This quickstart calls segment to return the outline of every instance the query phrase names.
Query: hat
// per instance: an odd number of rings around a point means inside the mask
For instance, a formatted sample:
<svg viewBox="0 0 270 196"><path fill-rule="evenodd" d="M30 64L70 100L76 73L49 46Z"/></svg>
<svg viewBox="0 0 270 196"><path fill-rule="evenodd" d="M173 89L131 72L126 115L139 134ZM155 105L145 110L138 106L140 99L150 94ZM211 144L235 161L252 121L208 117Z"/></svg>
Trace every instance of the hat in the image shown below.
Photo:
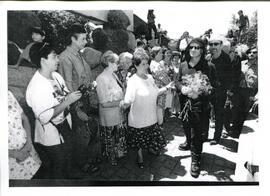
<svg viewBox="0 0 270 196"><path fill-rule="evenodd" d="M194 40L193 38L189 44L190 45L192 43L196 43L201 47L205 47L205 42L200 38L194 38Z"/></svg>
<svg viewBox="0 0 270 196"><path fill-rule="evenodd" d="M209 40L209 42L215 41L219 41L224 42L225 41L225 37L221 35L217 34L212 34Z"/></svg>
<svg viewBox="0 0 270 196"><path fill-rule="evenodd" d="M44 30L40 27L31 27L30 29L32 33L35 32L33 33L38 33L42 36L45 36L46 35Z"/></svg>

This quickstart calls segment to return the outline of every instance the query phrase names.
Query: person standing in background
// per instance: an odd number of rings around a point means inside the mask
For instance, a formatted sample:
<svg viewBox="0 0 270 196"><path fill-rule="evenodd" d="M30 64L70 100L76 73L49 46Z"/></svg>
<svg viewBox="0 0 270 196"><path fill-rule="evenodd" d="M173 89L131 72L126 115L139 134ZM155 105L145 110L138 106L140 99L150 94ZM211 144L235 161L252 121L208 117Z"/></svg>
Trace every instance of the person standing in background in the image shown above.
<svg viewBox="0 0 270 196"><path fill-rule="evenodd" d="M152 36L152 29L154 32L154 39L158 39L158 34L157 29L155 23L155 19L154 10L150 9L152 10L148 10L147 21L148 19L148 26L149 40L153 39Z"/></svg>
<svg viewBox="0 0 270 196"><path fill-rule="evenodd" d="M30 56L29 58L29 53L30 49L34 43L42 43L44 41L45 37L45 31L40 27L31 27L32 38L33 42L32 42L26 46L26 47L21 54L15 66L16 67L20 66L21 62L22 64L25 59L28 62L26 63L31 63Z"/></svg>

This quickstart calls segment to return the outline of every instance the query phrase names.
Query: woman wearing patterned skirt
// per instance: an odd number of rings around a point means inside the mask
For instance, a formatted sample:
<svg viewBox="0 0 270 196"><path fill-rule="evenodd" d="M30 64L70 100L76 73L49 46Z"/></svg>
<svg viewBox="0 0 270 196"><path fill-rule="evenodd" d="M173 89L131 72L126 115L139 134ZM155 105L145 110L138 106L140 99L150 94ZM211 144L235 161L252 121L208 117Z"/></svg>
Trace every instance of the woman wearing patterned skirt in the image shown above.
<svg viewBox="0 0 270 196"><path fill-rule="evenodd" d="M103 54L101 60L104 67L104 71L98 76L96 80L97 84L97 91L99 102L99 109L101 128L101 150L103 155L109 159L112 165L117 165L117 159L125 155L126 153L126 144L125 137L126 127L123 116L122 111L119 106L120 101L123 100L123 92L121 84L119 80L114 72L117 71L119 58L117 54L116 54L111 51L108 51Z"/></svg>
<svg viewBox="0 0 270 196"><path fill-rule="evenodd" d="M150 149L158 154L161 150L166 144L165 137L161 134L160 129L157 123L157 99L158 95L163 93L171 87L172 83L168 84L167 86L160 89L157 87L152 76L146 73L149 66L148 61L149 57L143 49L138 50L134 52L134 64L137 70L136 74L135 74L129 79L127 84L127 88L124 100L120 103L121 107L125 108L130 106L130 111L128 117L128 125L129 127L127 137L129 146L138 150L137 155L137 161L139 168L144 168L142 150L145 149L151 150Z"/></svg>

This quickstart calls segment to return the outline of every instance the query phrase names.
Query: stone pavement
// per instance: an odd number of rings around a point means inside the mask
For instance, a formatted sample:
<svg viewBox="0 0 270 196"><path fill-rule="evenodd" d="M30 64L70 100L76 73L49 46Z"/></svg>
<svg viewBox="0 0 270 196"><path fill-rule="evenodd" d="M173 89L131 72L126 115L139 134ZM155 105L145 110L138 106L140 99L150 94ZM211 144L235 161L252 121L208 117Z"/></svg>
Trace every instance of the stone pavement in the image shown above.
<svg viewBox="0 0 270 196"><path fill-rule="evenodd" d="M139 169L136 163L136 151L130 151L126 156L119 160L117 166L112 166L104 160L99 166L100 170L92 174L87 175L84 179L78 180L10 180L10 186L94 186L105 185L105 186L126 185L207 185L233 184L237 182L244 184L248 182L258 185L258 176L251 176L244 167L244 163L248 160L252 160L256 151L256 146L255 130L258 130L258 120L254 117L245 122L244 128L239 139L235 139L230 137L226 138L222 138L220 144L212 146L208 142L204 142L201 165L201 175L196 179L189 174L191 160L190 151L182 151L178 150L178 145L186 140L183 131L180 119L176 118L169 118L164 124L164 133L168 143L163 153L159 156L153 156L144 151L144 169ZM213 138L214 129L210 127L209 134L209 139Z"/></svg>
<svg viewBox="0 0 270 196"><path fill-rule="evenodd" d="M244 182L247 173L245 169L238 173L239 176L235 177L235 173L237 162L241 156L238 152L238 147L241 139L227 138L222 138L220 144L212 146L210 146L209 142L205 142L203 146L203 150L200 176L196 179L190 176L189 172L191 159L190 151L182 151L178 150L179 144L185 141L185 138L181 122L178 118L169 118L164 124L164 133L168 142L168 143L162 155L158 156L151 155L144 151L144 162L145 166L144 169L138 169L136 162L136 151L130 151L127 156L118 161L118 166L112 166L108 163L101 163L100 167L100 171L90 175L86 178L87 180L100 181L207 181L214 182L218 181L227 182L234 182L238 180ZM246 134L251 134L255 131L252 128L244 126L250 130L248 131L242 131ZM209 138L212 138L214 129L210 127ZM240 168L243 167L242 162Z"/></svg>

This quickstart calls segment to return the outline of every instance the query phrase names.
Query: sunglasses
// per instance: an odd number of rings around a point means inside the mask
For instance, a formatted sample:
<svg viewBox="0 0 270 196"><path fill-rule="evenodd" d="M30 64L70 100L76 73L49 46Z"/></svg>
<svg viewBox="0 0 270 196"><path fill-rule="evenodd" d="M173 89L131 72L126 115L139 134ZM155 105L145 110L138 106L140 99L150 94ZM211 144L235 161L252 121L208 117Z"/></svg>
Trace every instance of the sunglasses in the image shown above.
<svg viewBox="0 0 270 196"><path fill-rule="evenodd" d="M220 45L220 43L209 43L209 46L216 46Z"/></svg>
<svg viewBox="0 0 270 196"><path fill-rule="evenodd" d="M188 49L192 50L190 49L195 49L198 50L202 48L198 46L190 46L191 47Z"/></svg>
<svg viewBox="0 0 270 196"><path fill-rule="evenodd" d="M257 54L257 51L252 51L249 53L256 54Z"/></svg>

